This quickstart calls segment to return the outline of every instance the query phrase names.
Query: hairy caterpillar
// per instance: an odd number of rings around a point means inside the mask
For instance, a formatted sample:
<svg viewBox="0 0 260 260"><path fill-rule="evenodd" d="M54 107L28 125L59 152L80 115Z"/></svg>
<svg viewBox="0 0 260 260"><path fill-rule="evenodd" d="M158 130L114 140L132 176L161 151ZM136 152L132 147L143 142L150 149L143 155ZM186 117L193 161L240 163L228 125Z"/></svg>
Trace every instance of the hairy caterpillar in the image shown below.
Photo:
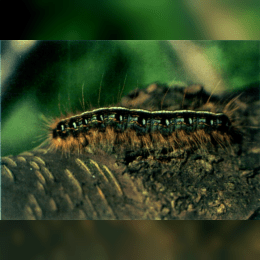
<svg viewBox="0 0 260 260"><path fill-rule="evenodd" d="M124 147L132 149L138 148L157 149L157 148L178 149L184 147L198 148L217 145L224 147L228 146L233 142L238 142L241 136L228 117L225 113L217 113L204 111L186 110L178 110L172 111L166 110L152 111L141 109L131 109L124 107L106 107L88 111L69 117L61 119L56 119L50 126L49 139L51 143L51 149L57 150L61 150L66 153L75 152L83 153L87 148L101 149L108 151L112 151L117 148Z"/></svg>

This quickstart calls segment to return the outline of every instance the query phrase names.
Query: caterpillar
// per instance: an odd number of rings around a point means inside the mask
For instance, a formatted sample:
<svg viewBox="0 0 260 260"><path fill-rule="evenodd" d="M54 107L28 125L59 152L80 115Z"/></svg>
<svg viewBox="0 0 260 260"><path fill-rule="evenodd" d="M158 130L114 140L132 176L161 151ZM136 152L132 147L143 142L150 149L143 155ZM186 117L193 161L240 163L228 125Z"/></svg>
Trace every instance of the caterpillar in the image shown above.
<svg viewBox="0 0 260 260"><path fill-rule="evenodd" d="M138 109L131 109L124 107L106 107L89 111L60 120L59 118L51 125L50 130L49 138L51 142L51 148L56 150L60 149L66 152L72 152L77 151L80 153L87 147L102 149L107 151L112 150L117 147L125 147L133 149L143 147L149 149L163 148L176 149L183 147L190 147L194 148L205 147L209 144L214 145L219 145L223 147L230 145L238 136L234 137L237 132L231 121L227 115L223 113L216 113L204 111L186 110L167 111L169 110L153 111Z"/></svg>

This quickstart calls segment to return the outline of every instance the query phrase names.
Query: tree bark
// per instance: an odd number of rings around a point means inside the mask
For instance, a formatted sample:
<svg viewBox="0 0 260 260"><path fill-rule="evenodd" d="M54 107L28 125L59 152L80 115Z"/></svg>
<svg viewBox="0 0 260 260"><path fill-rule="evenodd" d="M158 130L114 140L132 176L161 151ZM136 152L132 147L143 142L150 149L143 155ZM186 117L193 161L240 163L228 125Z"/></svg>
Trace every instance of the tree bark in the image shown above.
<svg viewBox="0 0 260 260"><path fill-rule="evenodd" d="M180 149L172 151L148 151L144 149L140 149L133 151L92 153L64 155L60 152L47 151L47 147L23 153L17 156L2 157L2 219L260 219L260 150L259 146L260 134L259 124L260 112L259 90L258 85L249 87L242 95L235 99L240 93L224 94L220 96L211 96L199 85L192 85L187 88L179 86L168 86L164 84L154 83L143 89L136 90L124 97L119 105L123 106L153 110L200 109L222 110L231 99L236 107L233 115L243 136L243 140L228 147L213 146L207 149Z"/></svg>

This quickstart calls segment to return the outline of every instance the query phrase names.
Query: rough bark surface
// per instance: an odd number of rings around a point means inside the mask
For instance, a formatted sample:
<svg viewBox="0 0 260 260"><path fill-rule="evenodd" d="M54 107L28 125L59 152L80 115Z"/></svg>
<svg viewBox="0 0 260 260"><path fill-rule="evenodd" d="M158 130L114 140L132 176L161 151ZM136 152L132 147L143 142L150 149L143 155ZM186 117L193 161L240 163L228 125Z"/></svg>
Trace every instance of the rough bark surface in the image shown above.
<svg viewBox="0 0 260 260"><path fill-rule="evenodd" d="M260 134L260 110L259 91L258 87L252 87L232 102L236 108L233 115L243 136L243 142L233 144L229 147L210 147L206 149L193 149L185 147L174 151L162 151L139 149L134 151L126 150L122 152L100 153L72 154L68 157L59 152L52 152L45 149L38 149L15 156L2 157L2 219L260 219L260 150L259 146ZM186 88L175 86L169 87L160 83L155 83L142 90L137 90L124 97L119 105L123 106L155 110L164 110L189 109L221 111L228 102L236 97L240 93L224 94L220 96L209 96L200 85L193 85Z"/></svg>

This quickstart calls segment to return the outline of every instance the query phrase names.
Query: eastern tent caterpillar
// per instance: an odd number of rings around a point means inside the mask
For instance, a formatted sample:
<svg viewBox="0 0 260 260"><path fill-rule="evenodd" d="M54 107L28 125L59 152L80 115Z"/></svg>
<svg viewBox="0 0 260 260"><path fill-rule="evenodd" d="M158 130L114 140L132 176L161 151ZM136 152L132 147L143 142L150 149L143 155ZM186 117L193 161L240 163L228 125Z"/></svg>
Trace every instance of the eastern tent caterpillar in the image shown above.
<svg viewBox="0 0 260 260"><path fill-rule="evenodd" d="M65 153L77 152L82 154L87 148L101 149L107 151L112 151L117 148L124 147L131 149L139 148L156 149L178 149L184 147L195 148L205 148L209 145L214 146L228 147L233 142L238 141L240 137L239 133L225 113L217 113L204 111L184 110L169 111L169 110L152 111L141 109L131 109L124 107L107 107L97 109L61 119L56 119L50 126L49 139L51 143L50 148L54 150L61 150Z"/></svg>

